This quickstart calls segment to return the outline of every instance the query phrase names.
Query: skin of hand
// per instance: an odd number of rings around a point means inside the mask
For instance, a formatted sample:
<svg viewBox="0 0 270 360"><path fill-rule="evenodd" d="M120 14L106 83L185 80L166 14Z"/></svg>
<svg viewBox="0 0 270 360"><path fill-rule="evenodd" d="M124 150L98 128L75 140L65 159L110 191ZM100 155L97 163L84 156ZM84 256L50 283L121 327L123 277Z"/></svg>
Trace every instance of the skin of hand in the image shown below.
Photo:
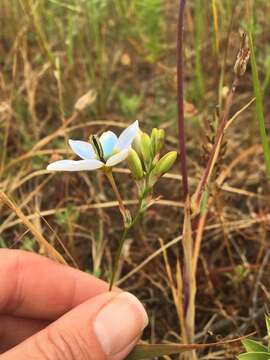
<svg viewBox="0 0 270 360"><path fill-rule="evenodd" d="M108 292L108 284L92 276L70 267L61 265L46 258L32 253L16 250L0 249L0 360L79 360L123 360L136 344L148 322L148 317L142 305L135 296L114 287L113 292Z"/></svg>

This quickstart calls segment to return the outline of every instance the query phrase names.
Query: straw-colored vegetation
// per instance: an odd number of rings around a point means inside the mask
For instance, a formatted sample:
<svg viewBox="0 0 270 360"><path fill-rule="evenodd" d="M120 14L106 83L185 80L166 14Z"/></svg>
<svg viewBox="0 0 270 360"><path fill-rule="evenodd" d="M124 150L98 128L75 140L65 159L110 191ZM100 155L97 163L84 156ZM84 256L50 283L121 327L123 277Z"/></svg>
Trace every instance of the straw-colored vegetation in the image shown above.
<svg viewBox="0 0 270 360"><path fill-rule="evenodd" d="M18 248L41 253L108 280L121 231L121 219L114 196L102 173L52 173L46 170L47 163L72 156L67 141L69 137L87 140L91 133L100 133L109 128L119 131L138 118L141 128L148 133L154 126L166 130L166 151L179 149L177 110L176 44L178 0L0 0L1 33L0 40L0 247ZM144 341L154 343L168 342L177 343L186 342L209 343L232 339L256 330L258 338L264 334L264 316L269 298L269 181L270 161L268 136L270 76L269 25L270 3L266 0L191 0L186 2L183 49L184 75L184 107L190 204L184 200L180 162L159 181L155 193L162 196L149 210L140 225L133 229L124 245L121 263L116 276L118 285L136 294L147 307L151 323L144 334ZM241 349L241 344L237 342L186 353L189 359L234 359ZM127 168L118 167L113 170L126 207L133 209L137 202L136 189ZM235 78L234 67L244 29L248 34L247 38L251 49L251 60L244 75L238 78L236 91L231 87ZM176 359L180 355L171 355L159 359ZM183 296L188 283L189 297ZM224 129L218 128L225 116Z"/></svg>

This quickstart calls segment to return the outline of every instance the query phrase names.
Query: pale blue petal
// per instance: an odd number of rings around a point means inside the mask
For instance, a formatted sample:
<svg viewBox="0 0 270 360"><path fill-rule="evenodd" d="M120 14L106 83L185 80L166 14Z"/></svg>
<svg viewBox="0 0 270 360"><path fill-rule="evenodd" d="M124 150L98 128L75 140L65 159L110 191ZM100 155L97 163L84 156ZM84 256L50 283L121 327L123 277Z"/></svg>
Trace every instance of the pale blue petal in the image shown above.
<svg viewBox="0 0 270 360"><path fill-rule="evenodd" d="M52 163L47 166L47 170L54 171L82 171L87 170L87 171L91 170L95 170L100 168L104 166L104 163L98 160L94 159L91 159L87 160L77 160L79 161L71 160L63 160L57 161Z"/></svg>
<svg viewBox="0 0 270 360"><path fill-rule="evenodd" d="M103 149L104 155L105 158L111 155L116 144L118 139L116 135L111 131L106 131L108 132L104 132L99 139Z"/></svg>
<svg viewBox="0 0 270 360"><path fill-rule="evenodd" d="M69 145L75 154L76 154L83 159L92 159L96 156L93 148L91 144L87 142L78 140L73 140L69 139L68 141Z"/></svg>
<svg viewBox="0 0 270 360"><path fill-rule="evenodd" d="M133 123L123 131L119 137L116 147L119 150L123 150L129 148L137 134L139 129L139 124L137 119L134 123Z"/></svg>
<svg viewBox="0 0 270 360"><path fill-rule="evenodd" d="M107 167L111 167L114 166L127 158L129 151L130 148L126 149L125 149L112 156L107 160L106 165Z"/></svg>

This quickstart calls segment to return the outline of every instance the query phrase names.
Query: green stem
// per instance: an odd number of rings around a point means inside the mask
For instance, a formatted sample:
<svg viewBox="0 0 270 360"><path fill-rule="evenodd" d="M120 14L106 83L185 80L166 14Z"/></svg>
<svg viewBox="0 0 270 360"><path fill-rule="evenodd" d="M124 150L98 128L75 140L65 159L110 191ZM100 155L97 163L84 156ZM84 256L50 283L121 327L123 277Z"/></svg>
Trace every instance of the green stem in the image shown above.
<svg viewBox="0 0 270 360"><path fill-rule="evenodd" d="M144 199L144 192L143 194L140 198L138 208L134 217L131 223L125 227L118 246L117 252L114 263L110 280L109 289L109 291L111 291L113 287L115 279L116 274L121 256L124 243L129 232L136 224L139 220L143 213L144 205L143 207Z"/></svg>
<svg viewBox="0 0 270 360"><path fill-rule="evenodd" d="M262 91L259 79L256 60L255 53L252 36L252 32L250 29L248 33L249 38L249 42L251 53L251 63L253 82L254 91L256 98L256 113L258 120L259 124L259 128L264 157L265 161L266 171L266 175L269 180L270 178L270 152L269 141L266 129L265 120L263 100L263 91Z"/></svg>
<svg viewBox="0 0 270 360"><path fill-rule="evenodd" d="M117 252L114 263L110 280L109 289L109 291L111 291L114 284L114 282L120 259L122 251L123 246L127 235L131 227L126 227L124 230L118 246Z"/></svg>

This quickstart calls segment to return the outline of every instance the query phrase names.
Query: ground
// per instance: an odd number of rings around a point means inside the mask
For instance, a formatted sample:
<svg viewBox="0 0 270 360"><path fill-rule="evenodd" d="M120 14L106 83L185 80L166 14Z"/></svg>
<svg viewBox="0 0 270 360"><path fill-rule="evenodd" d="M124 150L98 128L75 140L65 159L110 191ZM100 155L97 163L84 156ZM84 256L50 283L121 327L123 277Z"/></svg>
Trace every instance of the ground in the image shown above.
<svg viewBox="0 0 270 360"><path fill-rule="evenodd" d="M2 0L0 4L1 23L0 52L1 69L0 76L0 188L32 222L36 228L65 258L72 266L76 263L79 268L107 280L121 230L121 220L115 199L102 173L49 173L46 169L48 162L72 156L67 144L68 137L87 140L90 134L112 129L119 133L130 123L139 118L141 130L149 132L155 125L166 130L166 150L178 150L176 90L176 41L178 1L153 0L75 1ZM258 339L265 334L264 320L269 298L268 262L269 258L269 186L258 122L258 110L252 102L234 121L225 133L219 157L208 190L210 203L204 228L197 271L196 322L196 342L206 343L240 336L256 330ZM211 152L214 138L234 76L233 68L241 40L241 32L251 26L262 93L266 126L269 127L269 93L270 67L268 25L270 6L266 0L240 1L194 0L187 1L184 31L184 77L185 121L190 189L191 195L200 181ZM168 277L168 268L175 276L177 263L183 264L183 252L180 238L183 229L184 207L179 159L169 174L161 179L155 189L155 195L162 197L148 212L126 242L117 284L137 295L145 304L150 316L150 325L143 338L150 342L181 341L178 316L172 294L172 284ZM14 211L0 202L0 246L44 253L44 249ZM240 110L254 98L252 71L249 63L234 97L230 117ZM115 169L115 177L122 195L132 211L137 197L136 188L123 163ZM241 348L239 343L201 352L200 359L233 359ZM89 102L82 111L77 112L75 103L90 90ZM162 243L167 245L168 264L164 260L165 252L161 250ZM61 242L65 245L73 260L64 251Z"/></svg>

